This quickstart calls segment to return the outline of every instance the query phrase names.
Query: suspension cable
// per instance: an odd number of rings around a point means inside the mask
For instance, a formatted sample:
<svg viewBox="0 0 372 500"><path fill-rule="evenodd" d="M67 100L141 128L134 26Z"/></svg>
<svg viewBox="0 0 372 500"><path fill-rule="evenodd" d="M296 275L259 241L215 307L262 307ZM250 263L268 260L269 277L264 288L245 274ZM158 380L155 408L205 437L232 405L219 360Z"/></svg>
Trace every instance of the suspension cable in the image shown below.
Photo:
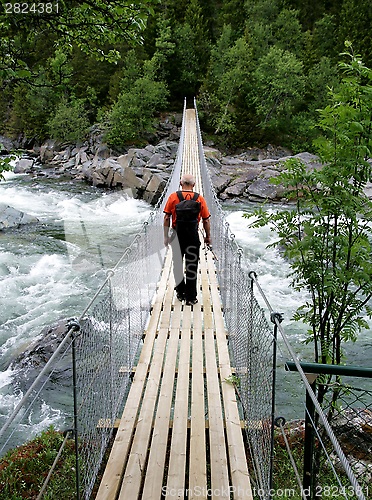
<svg viewBox="0 0 372 500"><path fill-rule="evenodd" d="M303 490L301 479L298 470L296 463L294 459L293 454L288 441L283 424L283 421L285 424L285 421L283 417L279 417L275 419L275 424L280 427L281 432L287 451L289 457L294 471L297 483L300 489L303 500L307 500L307 498Z"/></svg>
<svg viewBox="0 0 372 500"><path fill-rule="evenodd" d="M73 431L69 430L67 431L66 431L64 439L57 454L53 463L44 482L40 491L36 499L37 500L41 500L45 492L52 475L57 465L63 451L67 442L67 441L73 433Z"/></svg>

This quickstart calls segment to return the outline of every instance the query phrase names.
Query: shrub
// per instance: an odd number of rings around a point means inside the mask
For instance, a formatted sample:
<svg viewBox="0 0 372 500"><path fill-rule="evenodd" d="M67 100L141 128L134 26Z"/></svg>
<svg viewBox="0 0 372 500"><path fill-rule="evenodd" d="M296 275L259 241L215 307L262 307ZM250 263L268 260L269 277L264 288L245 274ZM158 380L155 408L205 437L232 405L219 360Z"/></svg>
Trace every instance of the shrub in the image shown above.
<svg viewBox="0 0 372 500"><path fill-rule="evenodd" d="M49 132L52 138L60 140L64 142L77 142L83 140L90 125L87 112L84 106L84 100L79 99L69 101L63 100L56 109L54 116L49 120L47 124Z"/></svg>

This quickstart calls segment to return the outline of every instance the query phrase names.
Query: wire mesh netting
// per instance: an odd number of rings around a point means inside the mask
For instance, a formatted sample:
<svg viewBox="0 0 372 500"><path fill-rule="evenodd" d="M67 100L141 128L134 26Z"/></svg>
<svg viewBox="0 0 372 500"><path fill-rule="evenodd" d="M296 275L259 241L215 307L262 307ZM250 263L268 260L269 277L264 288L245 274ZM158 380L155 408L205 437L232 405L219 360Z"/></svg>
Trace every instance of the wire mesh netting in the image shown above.
<svg viewBox="0 0 372 500"><path fill-rule="evenodd" d="M372 490L370 487L372 480L372 389L359 388L348 385L344 383L333 383L329 388L327 400L328 404L327 417L358 481L360 485L367 493L366 498L372 498ZM324 435L329 453L337 466L337 458L333 454L332 447L326 435ZM336 396L332 402L332 395ZM368 493L368 486L370 490Z"/></svg>

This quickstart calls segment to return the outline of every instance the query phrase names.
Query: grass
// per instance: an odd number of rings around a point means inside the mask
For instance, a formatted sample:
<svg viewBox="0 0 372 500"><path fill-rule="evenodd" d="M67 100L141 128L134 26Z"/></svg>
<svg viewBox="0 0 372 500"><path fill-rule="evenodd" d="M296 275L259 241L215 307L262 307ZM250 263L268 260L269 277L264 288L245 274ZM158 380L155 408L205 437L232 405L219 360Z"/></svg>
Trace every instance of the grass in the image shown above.
<svg viewBox="0 0 372 500"><path fill-rule="evenodd" d="M64 438L62 433L51 427L39 436L27 443L10 451L0 459L0 500L11 500L36 499L59 450ZM42 500L54 500L58 498L65 500L72 500L76 498L75 477L75 459L74 444L73 440L68 440Z"/></svg>
<svg viewBox="0 0 372 500"><path fill-rule="evenodd" d="M289 458L287 450L281 436L277 435L275 447L273 481L274 499L285 498L289 498L292 500L302 500L301 494L292 465ZM345 496L351 500L357 499L357 498L348 478L342 469L336 466L337 473L340 479L341 485L339 484L329 463L323 458L320 469L319 477L314 489L317 498L333 500L345 500ZM304 447L303 437L299 436L294 440L290 441L290 447L302 482L303 447ZM361 484L363 493L367 499L372 499L372 487L366 484ZM358 478L360 484L362 478Z"/></svg>

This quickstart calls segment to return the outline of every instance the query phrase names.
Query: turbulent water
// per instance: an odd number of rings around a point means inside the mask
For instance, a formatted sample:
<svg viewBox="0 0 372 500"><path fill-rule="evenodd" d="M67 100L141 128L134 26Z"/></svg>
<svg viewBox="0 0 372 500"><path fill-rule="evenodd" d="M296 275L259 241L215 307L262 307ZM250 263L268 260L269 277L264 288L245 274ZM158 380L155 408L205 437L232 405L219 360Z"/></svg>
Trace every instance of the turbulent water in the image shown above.
<svg viewBox="0 0 372 500"><path fill-rule="evenodd" d="M1 316L0 341L0 426L22 396L21 390L15 391L14 380L18 375L8 367L11 361L40 334L41 330L59 318L79 316L105 276L105 270L113 265L149 215L152 206L138 200L128 199L120 193L107 194L83 184L72 184L68 182L35 182L26 175L7 174L6 181L0 183L0 201L37 217L40 222L34 226L0 233L0 304ZM302 326L294 325L290 322L291 315L304 297L290 290L287 264L276 250L265 248L275 236L267 229L252 229L248 227L248 221L242 217L245 210L251 210L252 206L242 207L226 207L227 219L239 245L243 248L248 268L256 272L260 283L274 309L284 315L283 325L298 355L306 361L312 361L311 346L304 347L305 330ZM280 341L277 400L279 412L284 410L286 418L303 417L302 388L299 392L297 375L285 373L283 366L288 354ZM38 432L49 424L63 421L63 396L50 393L43 403L41 410L24 415L19 426L22 438ZM370 366L372 343L370 332L362 332L359 342L348 349L348 361L360 366Z"/></svg>
<svg viewBox="0 0 372 500"><path fill-rule="evenodd" d="M62 318L79 316L105 278L105 271L117 262L118 258L147 218L151 209L147 203L129 198L120 193L107 194L83 184L73 184L59 181L36 183L27 176L7 173L5 182L0 182L0 201L38 218L40 223L19 229L0 232L0 306L1 316L0 339L0 427L5 421L4 415L9 415L22 396L22 389L16 384L18 374L9 367L14 358L39 336L43 328ZM70 404L63 395L51 392L43 403L41 411L31 410L23 416L16 432L18 440L36 433L51 423L57 423L63 418L64 406Z"/></svg>

